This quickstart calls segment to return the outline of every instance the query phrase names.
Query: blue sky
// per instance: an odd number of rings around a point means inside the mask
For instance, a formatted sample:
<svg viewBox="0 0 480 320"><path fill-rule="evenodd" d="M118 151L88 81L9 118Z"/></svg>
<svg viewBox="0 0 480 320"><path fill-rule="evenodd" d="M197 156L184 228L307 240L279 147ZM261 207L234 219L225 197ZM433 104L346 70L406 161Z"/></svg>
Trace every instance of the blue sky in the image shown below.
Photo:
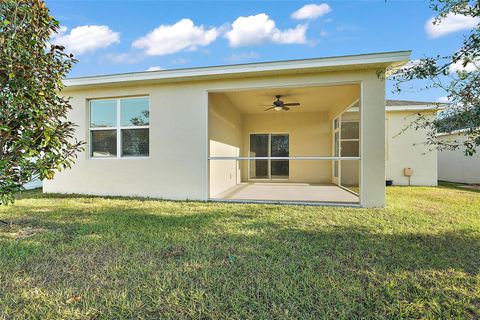
<svg viewBox="0 0 480 320"><path fill-rule="evenodd" d="M54 40L65 45L74 53L79 62L70 73L69 77L138 71L144 71L150 69L168 69L263 61L307 58L402 50L413 50L412 58L417 59L426 55L449 54L460 47L463 35L475 21L452 17L437 27L429 27L429 21L434 15L427 2L419 1L264 1L65 1L46 0L51 12L61 22L62 30ZM391 94L391 83L387 83L387 97L420 100L436 101L446 94L437 91L406 90L399 97Z"/></svg>

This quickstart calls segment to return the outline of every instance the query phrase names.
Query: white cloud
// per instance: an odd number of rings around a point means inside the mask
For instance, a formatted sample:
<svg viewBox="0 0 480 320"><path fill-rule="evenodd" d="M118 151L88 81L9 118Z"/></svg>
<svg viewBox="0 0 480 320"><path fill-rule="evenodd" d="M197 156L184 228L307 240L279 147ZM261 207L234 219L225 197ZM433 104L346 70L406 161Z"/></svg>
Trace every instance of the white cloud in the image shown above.
<svg viewBox="0 0 480 320"><path fill-rule="evenodd" d="M442 103L450 103L450 101L448 97L446 96L441 96L443 97L439 97L437 100L437 102Z"/></svg>
<svg viewBox="0 0 480 320"><path fill-rule="evenodd" d="M306 35L307 25L299 25L292 29L281 30L277 28L275 22L266 14L263 13L246 17L238 17L232 24L230 31L226 32L225 36L229 41L230 47L238 47L252 45L257 45L266 42L272 42L282 44L302 44L306 42Z"/></svg>
<svg viewBox="0 0 480 320"><path fill-rule="evenodd" d="M86 25L73 28L69 33L67 33L68 29L65 27L61 27L58 34L53 37L52 41L57 44L65 46L67 51L77 54L82 54L89 51L93 51L97 49L104 48L116 43L120 43L120 36L118 32L112 31L109 27L102 25Z"/></svg>
<svg viewBox="0 0 480 320"><path fill-rule="evenodd" d="M298 20L309 19L314 19L324 15L330 12L331 12L331 8L328 4L324 3L320 4L308 4L299 9L291 14L291 18Z"/></svg>
<svg viewBox="0 0 480 320"><path fill-rule="evenodd" d="M278 29L273 33L272 38L273 42L281 44L302 44L306 42L306 36L307 26L305 25L298 25L293 29L289 29L282 31L278 30Z"/></svg>
<svg viewBox="0 0 480 320"><path fill-rule="evenodd" d="M480 62L480 61L475 62L477 63L469 62L464 66L464 62L462 61L456 61L458 62L454 63L449 66L449 71L452 73L459 72L473 72L479 70Z"/></svg>
<svg viewBox="0 0 480 320"><path fill-rule="evenodd" d="M200 46L206 46L213 42L218 37L219 31L215 28L205 29L203 25L195 26L192 20L188 19L183 19L172 25L161 25L146 35L134 41L132 45L134 48L144 49L146 54L151 56L158 55L163 55L175 53L184 50L194 51Z"/></svg>
<svg viewBox="0 0 480 320"><path fill-rule="evenodd" d="M437 38L448 34L453 33L458 31L471 29L477 26L480 22L480 18L476 17L470 17L462 15L449 14L444 18L443 18L436 24L434 24L435 18L433 17L428 20L425 24L425 30L427 34L430 38Z"/></svg>
<svg viewBox="0 0 480 320"><path fill-rule="evenodd" d="M329 34L327 31L323 30L320 32L320 36L323 37L327 37Z"/></svg>
<svg viewBox="0 0 480 320"><path fill-rule="evenodd" d="M165 70L164 68L157 66L153 66L149 67L146 71L156 71Z"/></svg>
<svg viewBox="0 0 480 320"><path fill-rule="evenodd" d="M414 60L412 60L407 62L407 63L400 69L405 71L410 69L414 67L420 66L423 63L418 59Z"/></svg>

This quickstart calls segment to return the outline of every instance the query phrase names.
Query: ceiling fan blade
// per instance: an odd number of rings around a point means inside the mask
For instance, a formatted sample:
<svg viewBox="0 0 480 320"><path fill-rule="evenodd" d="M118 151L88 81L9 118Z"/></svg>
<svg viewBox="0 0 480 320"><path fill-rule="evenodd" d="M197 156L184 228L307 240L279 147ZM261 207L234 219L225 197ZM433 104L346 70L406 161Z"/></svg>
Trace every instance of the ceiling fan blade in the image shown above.
<svg viewBox="0 0 480 320"><path fill-rule="evenodd" d="M284 103L283 106L300 106L300 103Z"/></svg>
<svg viewBox="0 0 480 320"><path fill-rule="evenodd" d="M285 106L285 105L281 108L284 108L282 109L286 111L290 110L290 108Z"/></svg>
<svg viewBox="0 0 480 320"><path fill-rule="evenodd" d="M263 111L267 111L276 107L273 106L271 107L266 109Z"/></svg>

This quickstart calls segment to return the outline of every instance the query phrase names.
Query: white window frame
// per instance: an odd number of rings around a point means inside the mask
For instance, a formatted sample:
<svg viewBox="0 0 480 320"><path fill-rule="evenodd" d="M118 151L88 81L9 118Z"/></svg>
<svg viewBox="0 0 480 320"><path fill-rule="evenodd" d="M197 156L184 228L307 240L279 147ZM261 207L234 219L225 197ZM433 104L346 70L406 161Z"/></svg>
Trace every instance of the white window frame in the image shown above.
<svg viewBox="0 0 480 320"><path fill-rule="evenodd" d="M88 148L89 152L88 155L89 159L93 159L98 160L102 159L106 160L111 159L148 159L150 156L150 116L149 119L149 125L141 126L121 126L121 100L128 99L143 98L147 98L148 102L148 110L150 113L150 96L128 96L126 97L117 97L98 99L92 99L88 100ZM121 133L123 129L149 129L149 156L122 156ZM101 127L91 128L91 103L97 101L105 101L108 100L116 100L116 126L112 127ZM92 131L106 131L108 130L116 130L116 145L117 149L116 156L106 157L96 157L92 155Z"/></svg>
<svg viewBox="0 0 480 320"><path fill-rule="evenodd" d="M333 119L332 124L332 155L335 157L341 157L341 129L340 131L341 125L341 115L339 115ZM335 184L339 184L341 173L340 174L341 168L340 164L341 162L337 159L333 161L332 174L332 180ZM338 156L336 156L335 136L336 133L338 133ZM337 164L337 175L335 175L335 164ZM338 125L335 129L335 121Z"/></svg>

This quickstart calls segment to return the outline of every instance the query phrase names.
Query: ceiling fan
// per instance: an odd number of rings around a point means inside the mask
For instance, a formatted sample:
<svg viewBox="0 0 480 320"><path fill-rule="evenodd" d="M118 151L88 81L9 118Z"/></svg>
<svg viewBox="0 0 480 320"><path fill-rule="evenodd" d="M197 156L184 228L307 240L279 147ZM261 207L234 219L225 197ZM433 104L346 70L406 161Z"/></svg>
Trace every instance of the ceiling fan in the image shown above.
<svg viewBox="0 0 480 320"><path fill-rule="evenodd" d="M267 111L273 109L276 111L280 111L282 110L286 111L290 110L290 107L296 106L300 106L300 103L296 102L290 103L284 103L284 101L280 100L281 96L282 95L276 95L277 100L274 101L270 107L264 110L265 111Z"/></svg>

